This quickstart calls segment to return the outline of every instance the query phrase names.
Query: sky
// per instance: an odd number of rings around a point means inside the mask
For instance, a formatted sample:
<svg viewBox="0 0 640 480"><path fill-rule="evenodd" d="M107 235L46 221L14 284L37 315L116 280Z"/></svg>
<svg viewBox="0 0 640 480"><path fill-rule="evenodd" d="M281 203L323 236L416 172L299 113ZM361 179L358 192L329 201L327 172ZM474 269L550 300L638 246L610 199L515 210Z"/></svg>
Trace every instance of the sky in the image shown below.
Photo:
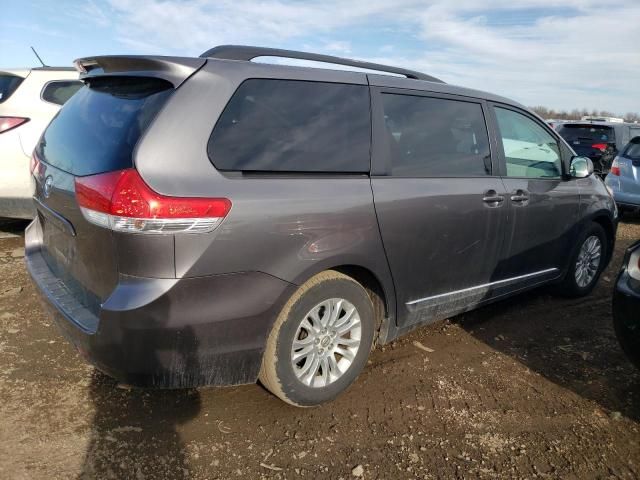
<svg viewBox="0 0 640 480"><path fill-rule="evenodd" d="M583 108L613 111L617 113L640 112L640 0L354 0L348 1L326 0L0 0L0 68L37 66L37 61L29 47L33 45L48 65L70 65L75 58L111 54L147 54L197 56L213 46L223 44L242 44L294 49L345 56L419 70L454 84L487 91L514 99L526 105L563 109Z"/></svg>

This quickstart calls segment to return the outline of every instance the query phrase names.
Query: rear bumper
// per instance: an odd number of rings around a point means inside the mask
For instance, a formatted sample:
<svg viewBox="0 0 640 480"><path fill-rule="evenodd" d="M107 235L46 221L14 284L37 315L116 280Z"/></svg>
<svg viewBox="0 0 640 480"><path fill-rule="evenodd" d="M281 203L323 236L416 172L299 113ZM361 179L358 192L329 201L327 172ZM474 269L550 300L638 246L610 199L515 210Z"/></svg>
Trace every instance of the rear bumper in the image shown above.
<svg viewBox="0 0 640 480"><path fill-rule="evenodd" d="M32 219L35 215L35 208L30 191L27 197L7 197L2 195L0 191L0 217L9 218Z"/></svg>
<svg viewBox="0 0 640 480"><path fill-rule="evenodd" d="M620 179L621 178L610 175L605 179L605 183L610 189L614 199L619 206L624 206L634 208L640 207L640 193L632 193L626 192L621 189L621 183L624 181ZM627 179L625 182L629 183Z"/></svg>
<svg viewBox="0 0 640 480"><path fill-rule="evenodd" d="M614 199L617 205L619 206L631 208L640 208L640 195L628 194L622 193L618 193L614 192Z"/></svg>
<svg viewBox="0 0 640 480"><path fill-rule="evenodd" d="M25 155L20 142L20 138L16 129L2 134L0 138L0 156L2 172L0 176L0 217L31 219L35 214L32 198L34 186L29 169L30 156Z"/></svg>
<svg viewBox="0 0 640 480"><path fill-rule="evenodd" d="M44 260L36 239L37 222L33 222L26 230L26 261L28 269L47 308L64 335L88 361L107 374L124 383L139 386L167 388L183 388L207 385L229 385L256 382L267 337L276 316L296 286L261 272L248 272L184 279L157 279L123 276L110 296L102 305L97 315L80 305L53 274Z"/></svg>

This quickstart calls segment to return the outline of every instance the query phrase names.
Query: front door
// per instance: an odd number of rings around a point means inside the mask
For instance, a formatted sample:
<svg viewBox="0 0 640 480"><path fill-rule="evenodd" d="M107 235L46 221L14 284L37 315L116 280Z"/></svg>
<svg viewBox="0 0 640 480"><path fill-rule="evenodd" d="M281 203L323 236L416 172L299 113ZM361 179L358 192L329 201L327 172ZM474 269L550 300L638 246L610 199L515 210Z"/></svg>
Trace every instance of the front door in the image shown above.
<svg viewBox="0 0 640 480"><path fill-rule="evenodd" d="M503 254L496 270L496 275L504 279L511 279L506 286L511 290L530 286L560 276L573 249L572 240L579 213L580 196L577 181L564 175L559 141L546 126L528 113L508 106L494 105L493 110L496 123L502 174L507 196L505 205L508 216Z"/></svg>
<svg viewBox="0 0 640 480"><path fill-rule="evenodd" d="M502 243L506 216L506 194L500 175L495 175L482 102L453 96L415 93L397 89L373 88L372 92L374 125L371 183L380 230L396 289L398 302L397 319L400 326L439 320L472 308L487 297Z"/></svg>

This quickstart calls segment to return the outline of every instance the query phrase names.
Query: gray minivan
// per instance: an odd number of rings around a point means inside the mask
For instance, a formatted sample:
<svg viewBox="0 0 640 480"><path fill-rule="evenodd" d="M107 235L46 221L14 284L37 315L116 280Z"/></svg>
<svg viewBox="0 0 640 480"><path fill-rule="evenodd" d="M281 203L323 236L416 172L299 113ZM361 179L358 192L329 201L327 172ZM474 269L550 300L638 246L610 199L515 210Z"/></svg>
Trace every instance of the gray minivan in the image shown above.
<svg viewBox="0 0 640 480"><path fill-rule="evenodd" d="M298 406L311 406L333 399L359 375L371 349L415 328L547 283L560 295L588 295L611 256L617 223L615 204L589 160L578 156L544 121L520 105L502 97L450 85L423 73L341 58L265 48L226 46L206 51L200 58L109 56L77 60L85 85L58 113L35 148L32 167L36 183L35 204L39 214L26 231L26 259L29 271L66 337L95 367L127 384L171 388L260 382L283 400ZM367 69L378 73L264 64L250 61L261 56L294 58Z"/></svg>

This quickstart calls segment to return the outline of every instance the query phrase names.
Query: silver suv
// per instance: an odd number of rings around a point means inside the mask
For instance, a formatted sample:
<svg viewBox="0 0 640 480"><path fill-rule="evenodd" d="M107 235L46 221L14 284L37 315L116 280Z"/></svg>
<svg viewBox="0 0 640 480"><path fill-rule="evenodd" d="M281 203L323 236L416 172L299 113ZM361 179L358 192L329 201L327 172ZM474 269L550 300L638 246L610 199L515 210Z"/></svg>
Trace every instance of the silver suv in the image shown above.
<svg viewBox="0 0 640 480"><path fill-rule="evenodd" d="M611 256L617 223L614 202L588 159L579 157L544 121L517 103L495 95L453 86L418 72L334 57L262 48L227 46L209 50L199 58L108 56L77 60L85 86L63 107L42 136L34 154L37 217L26 232L26 264L64 333L87 360L124 383L160 387L185 387L260 382L280 398L297 406L311 406L333 399L358 377L374 344L384 344L413 329L541 285L551 284L560 295L588 295ZM259 56L279 56L364 68L377 73L272 65L250 61Z"/></svg>
<svg viewBox="0 0 640 480"><path fill-rule="evenodd" d="M640 209L640 136L632 139L614 160L609 173L605 179L605 183L611 191L614 198L621 211L628 210L636 210Z"/></svg>

